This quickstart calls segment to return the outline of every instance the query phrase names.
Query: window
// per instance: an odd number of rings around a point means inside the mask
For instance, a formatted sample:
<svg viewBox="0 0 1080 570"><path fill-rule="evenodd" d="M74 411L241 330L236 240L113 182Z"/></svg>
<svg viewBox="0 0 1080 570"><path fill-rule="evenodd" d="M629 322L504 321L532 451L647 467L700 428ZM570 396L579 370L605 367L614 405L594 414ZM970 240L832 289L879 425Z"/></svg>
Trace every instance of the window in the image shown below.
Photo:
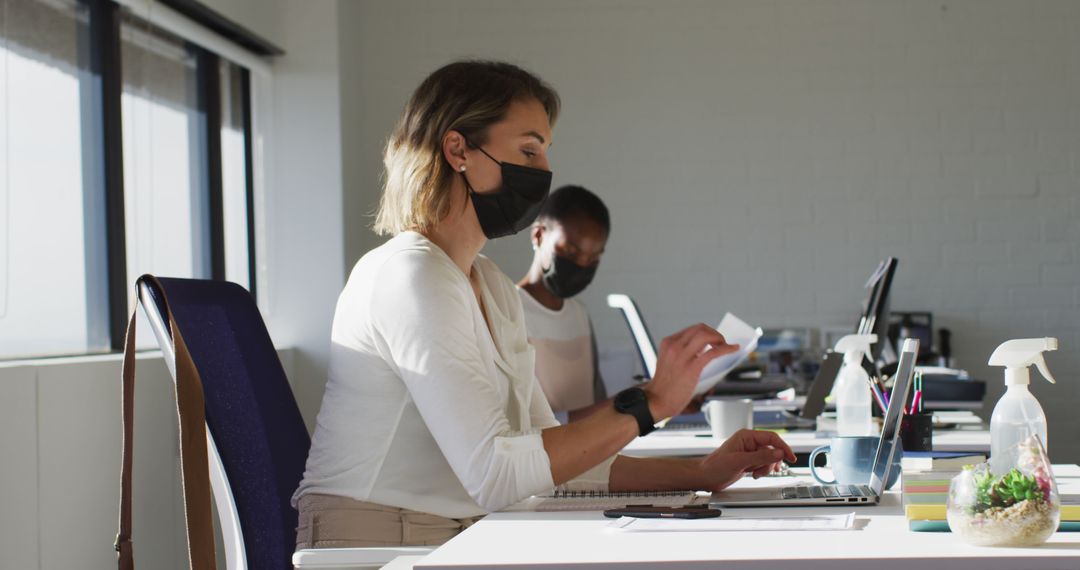
<svg viewBox="0 0 1080 570"><path fill-rule="evenodd" d="M107 311L102 310L106 289L103 195L100 148L90 142L100 129L99 80L89 70L89 9L73 1L0 0L0 357L57 353L80 353L106 350L110 345Z"/></svg>
<svg viewBox="0 0 1080 570"><path fill-rule="evenodd" d="M197 53L183 41L126 15L121 22L122 104L125 226L128 279L147 273L179 277L211 278L206 153L206 114L199 108Z"/></svg>
<svg viewBox="0 0 1080 570"><path fill-rule="evenodd" d="M177 34L154 25L109 0L0 0L0 359L99 352L122 349L126 320L134 303L134 279L145 273L175 277L229 279L253 290L253 209L249 70ZM147 325L140 326L139 347L157 346Z"/></svg>
<svg viewBox="0 0 1080 570"><path fill-rule="evenodd" d="M122 114L126 269L129 281L147 273L163 276L206 279L211 277L210 225L207 162L207 116L199 104L198 53L180 39L124 13L121 23ZM157 344L144 314L139 312L137 348L151 348ZM135 307L134 288L129 288L128 306Z"/></svg>

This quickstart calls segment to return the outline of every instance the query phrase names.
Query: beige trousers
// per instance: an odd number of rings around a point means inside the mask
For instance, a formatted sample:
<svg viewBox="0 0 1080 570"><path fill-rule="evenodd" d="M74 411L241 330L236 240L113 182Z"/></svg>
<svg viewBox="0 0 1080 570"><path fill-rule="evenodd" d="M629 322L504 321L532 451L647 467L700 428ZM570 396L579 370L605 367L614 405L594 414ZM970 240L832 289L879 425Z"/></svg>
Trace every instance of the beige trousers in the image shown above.
<svg viewBox="0 0 1080 570"><path fill-rule="evenodd" d="M413 546L440 545L470 526L483 517L455 519L399 508L386 506L339 496L322 494L305 494L298 500L299 520L297 531L297 549L315 548Z"/></svg>

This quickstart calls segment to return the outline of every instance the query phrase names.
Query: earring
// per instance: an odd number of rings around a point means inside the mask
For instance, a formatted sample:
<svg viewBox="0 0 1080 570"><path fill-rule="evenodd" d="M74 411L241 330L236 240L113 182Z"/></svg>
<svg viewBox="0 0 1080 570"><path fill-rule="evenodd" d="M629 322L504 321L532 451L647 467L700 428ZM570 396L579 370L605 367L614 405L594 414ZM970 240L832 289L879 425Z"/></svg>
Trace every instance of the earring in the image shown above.
<svg viewBox="0 0 1080 570"><path fill-rule="evenodd" d="M463 164L462 164L459 169L460 172L465 172L466 168L467 167Z"/></svg>

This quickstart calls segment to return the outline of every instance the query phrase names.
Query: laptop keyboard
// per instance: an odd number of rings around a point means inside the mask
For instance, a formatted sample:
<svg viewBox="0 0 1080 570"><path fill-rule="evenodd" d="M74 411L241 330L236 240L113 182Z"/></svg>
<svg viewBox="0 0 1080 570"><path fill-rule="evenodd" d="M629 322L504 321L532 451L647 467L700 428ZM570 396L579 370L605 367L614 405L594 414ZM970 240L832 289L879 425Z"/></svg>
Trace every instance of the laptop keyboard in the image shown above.
<svg viewBox="0 0 1080 570"><path fill-rule="evenodd" d="M710 430L710 426L705 423L692 423L689 422L685 423L668 423L663 427L658 429L657 431L706 431Z"/></svg>
<svg viewBox="0 0 1080 570"><path fill-rule="evenodd" d="M804 486L786 487L782 489L782 498L787 499L834 498L841 498L870 496L869 489L863 486L849 485L840 485L808 486Z"/></svg>

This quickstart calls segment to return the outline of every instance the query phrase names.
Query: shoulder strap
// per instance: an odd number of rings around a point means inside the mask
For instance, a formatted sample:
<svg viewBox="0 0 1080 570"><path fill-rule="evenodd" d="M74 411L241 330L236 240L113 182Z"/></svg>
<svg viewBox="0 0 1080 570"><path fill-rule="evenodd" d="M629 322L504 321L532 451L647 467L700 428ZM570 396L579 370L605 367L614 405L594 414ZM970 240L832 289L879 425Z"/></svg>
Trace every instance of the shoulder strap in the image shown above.
<svg viewBox="0 0 1080 570"><path fill-rule="evenodd" d="M175 361L175 382L182 471L181 478L185 509L185 520L190 568L194 570L216 570L216 557L210 503L210 490L204 401L201 380L168 304L164 289L154 276L145 275L138 281L147 280L153 284L162 297L172 338ZM136 315L138 308L137 302L127 327L122 372L122 415L123 441L119 527L115 543L119 570L135 570L132 547L131 482L133 447Z"/></svg>

